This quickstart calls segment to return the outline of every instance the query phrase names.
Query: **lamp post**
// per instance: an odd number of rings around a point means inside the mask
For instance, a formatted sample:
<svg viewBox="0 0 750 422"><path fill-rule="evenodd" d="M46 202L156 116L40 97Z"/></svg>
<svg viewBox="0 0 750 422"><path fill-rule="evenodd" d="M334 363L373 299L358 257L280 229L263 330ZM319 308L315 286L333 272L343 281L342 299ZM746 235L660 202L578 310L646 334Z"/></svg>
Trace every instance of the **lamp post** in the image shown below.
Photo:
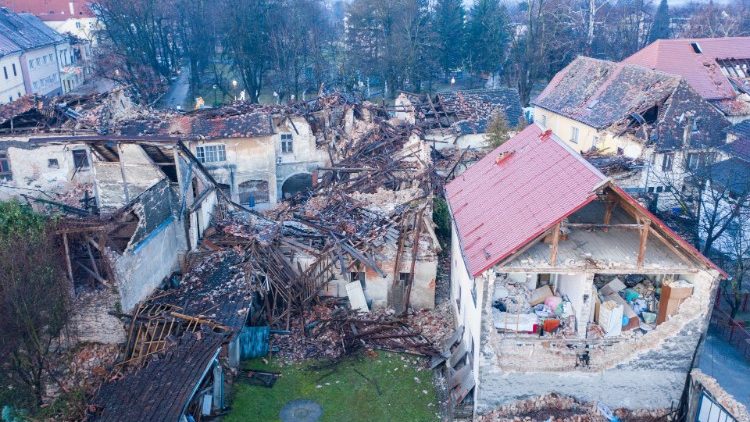
<svg viewBox="0 0 750 422"><path fill-rule="evenodd" d="M217 95L217 88L218 88L216 84L213 84L212 89L213 89L214 97L214 107L216 107L218 106Z"/></svg>
<svg viewBox="0 0 750 422"><path fill-rule="evenodd" d="M237 99L236 91L238 84L237 80L232 80L232 84L234 96L234 100L236 103Z"/></svg>

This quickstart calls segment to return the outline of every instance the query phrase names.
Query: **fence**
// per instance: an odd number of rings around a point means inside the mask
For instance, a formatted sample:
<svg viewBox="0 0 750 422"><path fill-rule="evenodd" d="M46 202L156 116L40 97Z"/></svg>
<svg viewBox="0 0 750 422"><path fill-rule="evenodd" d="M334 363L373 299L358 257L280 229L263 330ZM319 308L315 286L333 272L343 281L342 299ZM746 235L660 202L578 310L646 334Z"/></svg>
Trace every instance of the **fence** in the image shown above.
<svg viewBox="0 0 750 422"><path fill-rule="evenodd" d="M750 360L750 333L742 322L733 319L725 312L717 308L712 311L711 323L717 331L721 337L734 346L746 359Z"/></svg>
<svg viewBox="0 0 750 422"><path fill-rule="evenodd" d="M730 308L726 298L724 294L722 286L720 286L716 297L715 308L718 309L729 310ZM750 292L744 292L740 294L740 302L739 312L746 312L750 311Z"/></svg>

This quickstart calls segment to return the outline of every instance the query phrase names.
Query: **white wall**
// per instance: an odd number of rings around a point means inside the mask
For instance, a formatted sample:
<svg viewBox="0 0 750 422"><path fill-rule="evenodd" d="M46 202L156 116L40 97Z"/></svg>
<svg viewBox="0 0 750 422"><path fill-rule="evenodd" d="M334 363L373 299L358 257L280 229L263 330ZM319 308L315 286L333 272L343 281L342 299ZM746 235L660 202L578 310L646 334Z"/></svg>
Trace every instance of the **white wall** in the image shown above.
<svg viewBox="0 0 750 422"><path fill-rule="evenodd" d="M26 94L26 89L24 85L23 76L20 59L20 53L16 53L0 57L0 104L4 104L17 99Z"/></svg>
<svg viewBox="0 0 750 422"><path fill-rule="evenodd" d="M57 57L58 54L54 45L47 46L27 51L21 56L21 64L24 70L24 80L27 92L43 95L54 95L62 92Z"/></svg>
<svg viewBox="0 0 750 422"><path fill-rule="evenodd" d="M72 145L44 145L36 147L25 147L17 146L7 147L7 152L9 159L12 176L12 181L0 180L0 199L6 199L24 194L35 196L41 195L41 191L48 193L58 193L63 192L80 183L93 183L93 175L90 169L76 171L73 161L72 149L88 149L85 145ZM50 167L50 160L57 160L57 166ZM0 148L3 148L3 142L0 142Z"/></svg>
<svg viewBox="0 0 750 422"><path fill-rule="evenodd" d="M117 285L120 294L122 310L129 313L137 303L150 295L166 277L179 268L179 258L186 249L185 232L181 221L173 218L170 222L156 229L152 234L133 249L129 248L121 255L110 251L110 260L114 263L113 268L116 275Z"/></svg>
<svg viewBox="0 0 750 422"><path fill-rule="evenodd" d="M464 331L463 340L469 349L474 348L471 352L473 365L472 369L476 385L479 386L479 355L481 347L480 339L482 316L482 299L484 288L485 277L479 277L475 280L467 271L461 251L457 234L457 230L454 222L452 226L451 259L451 301L456 317L457 326L464 325ZM471 293L476 287L476 303Z"/></svg>

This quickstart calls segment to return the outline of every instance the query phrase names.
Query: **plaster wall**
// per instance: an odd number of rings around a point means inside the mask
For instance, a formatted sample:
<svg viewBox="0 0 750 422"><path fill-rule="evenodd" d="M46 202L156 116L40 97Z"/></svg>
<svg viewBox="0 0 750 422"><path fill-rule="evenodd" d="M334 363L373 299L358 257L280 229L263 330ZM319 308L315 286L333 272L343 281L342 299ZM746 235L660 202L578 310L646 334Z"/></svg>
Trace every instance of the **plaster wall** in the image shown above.
<svg viewBox="0 0 750 422"><path fill-rule="evenodd" d="M122 310L126 312L131 312L136 304L152 293L166 277L179 268L179 258L186 249L185 233L181 222L171 217L161 225L139 244L135 246L130 246L122 255L110 250L110 257L116 277Z"/></svg>
<svg viewBox="0 0 750 422"><path fill-rule="evenodd" d="M41 195L41 191L48 193L58 193L66 191L78 184L87 183L93 183L94 176L91 168L76 171L73 161L72 151L78 149L87 149L86 145L46 145L35 147L28 145L23 141L14 142L10 141L0 141L0 149L6 148L12 174L12 180L0 180L0 199L7 199L24 194L35 196ZM50 160L57 160L55 164Z"/></svg>
<svg viewBox="0 0 750 422"><path fill-rule="evenodd" d="M26 89L23 80L23 74L20 59L21 53L15 53L0 57L0 104L4 104L17 99L26 94ZM15 66L15 76L13 70ZM5 76L7 73L7 79Z"/></svg>
<svg viewBox="0 0 750 422"><path fill-rule="evenodd" d="M205 141L195 141L190 143L190 150L196 155L196 146L224 144L226 153L226 160L221 162L212 162L202 164L218 182L230 186L232 200L239 203L239 185L245 181L260 180L268 182L269 194L269 203L256 203L255 209L261 210L271 208L278 202L276 167L276 154L275 145L278 135L271 136L248 138L234 138Z"/></svg>
<svg viewBox="0 0 750 422"><path fill-rule="evenodd" d="M24 82L27 93L34 93L42 95L57 95L62 93L57 56L57 51L54 45L51 45L27 51L21 56L21 65L23 69ZM60 44L64 48L70 48L68 43Z"/></svg>

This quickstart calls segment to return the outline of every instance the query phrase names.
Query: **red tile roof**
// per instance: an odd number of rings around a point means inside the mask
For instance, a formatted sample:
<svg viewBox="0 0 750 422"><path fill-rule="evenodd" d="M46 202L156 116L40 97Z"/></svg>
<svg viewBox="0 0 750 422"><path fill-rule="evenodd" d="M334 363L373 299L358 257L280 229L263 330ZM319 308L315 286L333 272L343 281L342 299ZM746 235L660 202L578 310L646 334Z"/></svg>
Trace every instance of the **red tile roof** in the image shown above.
<svg viewBox="0 0 750 422"><path fill-rule="evenodd" d="M597 198L597 193L607 187L638 210L640 214L651 220L655 228L676 247L706 266L716 269L726 277L723 271L616 185L549 131L543 132L539 126L532 124L471 167L446 186L446 195L457 230L457 235L467 270L474 277L514 254L555 225Z"/></svg>
<svg viewBox="0 0 750 422"><path fill-rule="evenodd" d="M722 73L717 60L728 59L750 59L750 37L732 37L730 38L715 38L658 40L623 61L627 63L637 64L657 70L682 76L699 93L706 99L714 100L735 98L736 94L729 79ZM695 53L692 43L698 43L701 53Z"/></svg>
<svg viewBox="0 0 750 422"><path fill-rule="evenodd" d="M92 1L84 0L0 0L0 6L9 8L17 13L31 13L43 20L50 21L62 21L74 18L91 18L95 16L89 6ZM73 12L71 13L70 3L73 3Z"/></svg>
<svg viewBox="0 0 750 422"><path fill-rule="evenodd" d="M595 191L608 180L605 176L550 132L543 133L538 125L530 125L525 129L474 165L446 186L446 194L457 229L460 243L468 271L476 276L512 254L555 224L596 198Z"/></svg>

